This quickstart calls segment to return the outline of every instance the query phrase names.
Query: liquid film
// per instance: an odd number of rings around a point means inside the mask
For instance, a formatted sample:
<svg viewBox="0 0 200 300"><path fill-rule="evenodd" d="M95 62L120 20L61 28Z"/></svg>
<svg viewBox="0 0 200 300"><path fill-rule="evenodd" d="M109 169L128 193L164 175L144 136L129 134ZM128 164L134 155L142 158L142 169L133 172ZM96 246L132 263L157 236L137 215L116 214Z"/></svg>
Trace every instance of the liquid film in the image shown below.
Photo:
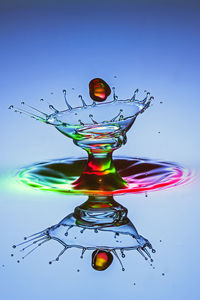
<svg viewBox="0 0 200 300"><path fill-rule="evenodd" d="M96 177L94 182L90 182L91 188L86 190L76 189L76 184L83 172L88 162L87 158L70 158L50 161L32 165L20 170L17 175L19 181L33 188L67 194L86 194L109 195L129 193L145 193L151 191L161 190L183 184L189 180L191 176L191 172L175 163L159 161L141 158L121 157L114 158L114 164L118 173L126 183L125 187L117 189L113 188L111 180L103 186L103 190L97 190ZM106 179L110 179L107 176ZM97 177L101 175L98 174Z"/></svg>

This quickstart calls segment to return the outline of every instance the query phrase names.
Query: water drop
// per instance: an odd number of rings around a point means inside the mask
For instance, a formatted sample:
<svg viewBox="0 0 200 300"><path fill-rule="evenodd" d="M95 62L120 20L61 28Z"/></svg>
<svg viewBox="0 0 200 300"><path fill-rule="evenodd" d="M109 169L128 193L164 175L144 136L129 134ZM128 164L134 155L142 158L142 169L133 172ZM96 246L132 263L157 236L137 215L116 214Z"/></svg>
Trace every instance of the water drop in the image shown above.
<svg viewBox="0 0 200 300"><path fill-rule="evenodd" d="M80 98L83 106L85 109L87 106L87 105L82 96L82 95L77 96Z"/></svg>
<svg viewBox="0 0 200 300"><path fill-rule="evenodd" d="M111 264L113 260L113 255L109 252L111 251L102 250L98 250L97 248L92 254L92 266L95 270L99 271L103 271L107 269Z"/></svg>
<svg viewBox="0 0 200 300"><path fill-rule="evenodd" d="M89 92L90 96L94 101L101 102L105 101L110 94L111 92L111 90L109 86L103 79L99 78L94 78L96 79L91 80L89 84Z"/></svg>
<svg viewBox="0 0 200 300"><path fill-rule="evenodd" d="M162 276L165 276L165 273L162 273Z"/></svg>
<svg viewBox="0 0 200 300"><path fill-rule="evenodd" d="M11 105L7 108L9 109L13 109L14 107L15 106Z"/></svg>
<svg viewBox="0 0 200 300"><path fill-rule="evenodd" d="M63 93L66 104L69 110L72 110L72 108L70 104L68 102L66 95L66 91L67 90L63 89Z"/></svg>

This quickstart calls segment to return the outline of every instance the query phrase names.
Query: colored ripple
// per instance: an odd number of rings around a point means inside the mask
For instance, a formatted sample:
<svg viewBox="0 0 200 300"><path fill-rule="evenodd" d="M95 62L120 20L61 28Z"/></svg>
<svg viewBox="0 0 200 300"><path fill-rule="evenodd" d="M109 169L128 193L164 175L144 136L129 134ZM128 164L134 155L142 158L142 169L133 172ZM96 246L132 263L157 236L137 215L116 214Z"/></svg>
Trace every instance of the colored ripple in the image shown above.
<svg viewBox="0 0 200 300"><path fill-rule="evenodd" d="M109 195L131 193L142 193L150 191L161 190L186 183L191 177L191 172L188 170L174 163L153 160L141 158L119 157L114 159L115 167L122 178L126 180L128 184L126 188L124 188L112 191L86 190L75 190L73 186L74 181L76 181L82 173L87 162L87 158L70 158L48 161L50 162L44 162L32 165L22 169L17 174L19 181L33 188L67 194Z"/></svg>

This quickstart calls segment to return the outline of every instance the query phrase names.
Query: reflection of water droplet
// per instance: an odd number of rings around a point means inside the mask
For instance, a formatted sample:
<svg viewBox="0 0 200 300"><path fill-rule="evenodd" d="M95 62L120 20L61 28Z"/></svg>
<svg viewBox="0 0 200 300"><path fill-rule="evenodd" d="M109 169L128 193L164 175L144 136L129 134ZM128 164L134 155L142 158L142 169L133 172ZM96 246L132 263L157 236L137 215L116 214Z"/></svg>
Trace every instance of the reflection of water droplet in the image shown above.
<svg viewBox="0 0 200 300"><path fill-rule="evenodd" d="M102 271L107 269L111 264L113 260L113 255L109 252L111 251L98 250L97 248L92 254L92 266L95 270Z"/></svg>

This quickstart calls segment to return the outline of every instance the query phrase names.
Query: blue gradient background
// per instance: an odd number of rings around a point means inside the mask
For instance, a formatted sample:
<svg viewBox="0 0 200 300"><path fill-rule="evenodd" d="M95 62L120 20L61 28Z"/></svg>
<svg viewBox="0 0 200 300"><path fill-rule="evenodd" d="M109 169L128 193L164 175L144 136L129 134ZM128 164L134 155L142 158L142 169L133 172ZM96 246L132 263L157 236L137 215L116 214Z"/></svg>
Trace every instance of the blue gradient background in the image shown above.
<svg viewBox="0 0 200 300"><path fill-rule="evenodd" d="M41 1L0 1L0 70L1 74L0 87L1 111L1 182L0 221L2 235L0 257L0 271L1 299L60 299L64 297L71 299L135 299L199 299L199 221L198 180L196 176L192 183L166 191L151 193L147 199L142 195L115 197L129 209L129 215L139 232L151 241L157 251L155 258L156 269L152 270L135 252L128 253L124 263L127 272L121 272L117 261L104 273L96 272L89 266L90 256L86 253L84 260L79 259L80 253L76 249L66 254L58 264L49 266L47 262L59 252L60 246L54 243L47 244L36 253L19 264L10 259L10 245L22 239L23 235L34 233L59 221L87 197L81 196L64 196L34 191L17 184L11 177L18 167L38 161L61 157L86 155L84 152L50 126L11 112L7 109L10 104L17 105L22 100L42 109L39 99L43 97L60 109L65 107L61 89L66 88L72 106L80 103L77 96L81 93L87 101L88 97L88 82L95 77L101 77L111 85L116 85L118 97L129 97L136 88L150 90L155 97L154 105L144 114L138 118L134 126L128 134L128 143L114 154L154 158L178 162L191 169L198 175L200 142L199 135L200 21L200 6L197 1L87 1ZM162 271L167 275L161 276Z"/></svg>

